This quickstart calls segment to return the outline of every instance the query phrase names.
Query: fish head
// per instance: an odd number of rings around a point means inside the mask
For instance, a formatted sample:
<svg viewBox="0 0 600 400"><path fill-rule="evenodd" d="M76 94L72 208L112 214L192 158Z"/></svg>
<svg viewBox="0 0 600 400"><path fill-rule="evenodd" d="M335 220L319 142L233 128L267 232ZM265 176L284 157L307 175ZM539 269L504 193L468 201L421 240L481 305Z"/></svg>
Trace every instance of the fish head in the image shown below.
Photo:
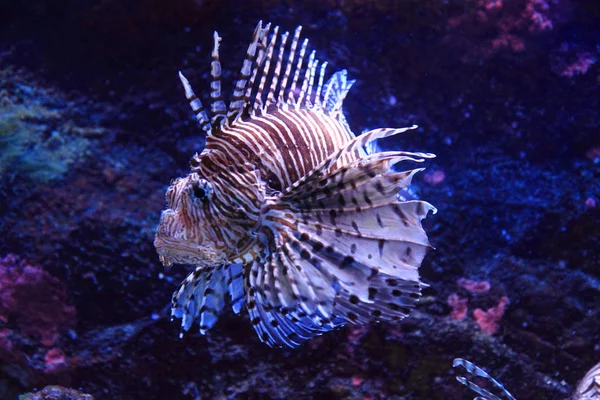
<svg viewBox="0 0 600 400"><path fill-rule="evenodd" d="M198 266L212 266L227 262L227 252L223 242L216 231L216 227L219 223L218 216L211 212L211 202L214 196L212 183L194 171L187 176L174 180L166 192L166 198L167 208L162 212L159 225L156 232L154 244L163 265L168 266L175 264L188 264Z"/></svg>

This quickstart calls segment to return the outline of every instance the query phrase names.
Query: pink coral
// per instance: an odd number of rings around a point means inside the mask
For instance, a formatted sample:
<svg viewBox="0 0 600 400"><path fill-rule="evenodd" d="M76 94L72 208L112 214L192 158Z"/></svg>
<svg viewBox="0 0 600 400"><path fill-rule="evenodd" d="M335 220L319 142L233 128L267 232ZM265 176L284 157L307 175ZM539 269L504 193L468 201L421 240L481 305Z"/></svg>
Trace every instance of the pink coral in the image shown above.
<svg viewBox="0 0 600 400"><path fill-rule="evenodd" d="M467 48L467 54L462 58L464 62L470 62L481 58L486 59L502 51L507 51L515 53L522 52L526 49L525 39L528 34L545 32L554 28L559 0L473 0L467 2L463 14L453 17L448 20L449 35L445 39L451 43ZM488 37L491 39L481 41L481 37Z"/></svg>
<svg viewBox="0 0 600 400"><path fill-rule="evenodd" d="M448 296L447 303L452 309L451 314L451 318L454 320L461 320L466 317L468 308L467 307L468 299L461 298L456 294L452 294Z"/></svg>
<svg viewBox="0 0 600 400"><path fill-rule="evenodd" d="M554 25L548 14L550 7L548 0L529 0L525 2L526 4L525 9L522 14L523 21L528 21L529 25L528 29L532 32L539 32L552 29Z"/></svg>
<svg viewBox="0 0 600 400"><path fill-rule="evenodd" d="M592 50L588 47L580 45L576 43L563 42L560 47L551 54L551 67L553 72L560 76L568 78L572 78L576 76L585 74L590 71L595 63L598 61Z"/></svg>
<svg viewBox="0 0 600 400"><path fill-rule="evenodd" d="M362 383L364 379L362 377L358 376L354 376L351 378L352 384L355 387L359 387Z"/></svg>
<svg viewBox="0 0 600 400"><path fill-rule="evenodd" d="M481 330L492 335L497 333L499 329L499 323L504 314L506 305L510 302L506 296L503 296L496 307L489 308L487 311L482 311L484 310L478 308L473 311L473 315Z"/></svg>
<svg viewBox="0 0 600 400"><path fill-rule="evenodd" d="M55 342L60 332L74 325L75 319L75 311L74 307L67 305L67 295L66 288L63 283L49 274L40 267L29 265L14 255L10 254L4 257L0 257L0 320L6 323L14 321L21 333L27 336L38 339L45 346L51 347Z"/></svg>
<svg viewBox="0 0 600 400"><path fill-rule="evenodd" d="M429 184L433 186L435 186L443 182L446 178L445 173L441 170L437 170L430 173L425 174L424 177L424 181Z"/></svg>
<svg viewBox="0 0 600 400"><path fill-rule="evenodd" d="M58 364L64 364L65 362L65 355L63 351L59 348L55 348L57 347L51 349L46 353L45 358L45 363L50 367L55 366Z"/></svg>
<svg viewBox="0 0 600 400"><path fill-rule="evenodd" d="M586 156L590 159L595 162L600 162L600 147L593 147L586 152Z"/></svg>
<svg viewBox="0 0 600 400"><path fill-rule="evenodd" d="M486 281L477 281L461 278L456 282L461 286L470 292L474 294L482 294L488 292L490 289L490 283Z"/></svg>
<svg viewBox="0 0 600 400"><path fill-rule="evenodd" d="M566 65L560 73L561 76L568 77L573 77L577 75L582 75L588 72L592 65L596 64L596 58L589 52L586 52L579 54L576 60L570 64Z"/></svg>

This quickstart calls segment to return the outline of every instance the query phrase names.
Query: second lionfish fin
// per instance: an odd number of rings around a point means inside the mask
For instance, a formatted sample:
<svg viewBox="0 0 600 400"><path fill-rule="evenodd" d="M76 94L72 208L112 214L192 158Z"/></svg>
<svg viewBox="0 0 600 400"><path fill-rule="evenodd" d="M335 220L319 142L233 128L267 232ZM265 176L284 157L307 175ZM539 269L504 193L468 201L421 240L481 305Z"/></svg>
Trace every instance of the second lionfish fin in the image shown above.
<svg viewBox="0 0 600 400"><path fill-rule="evenodd" d="M471 376L482 378L491 383L492 388L498 389L502 392L500 397L481 387L472 381L473 378L469 378L462 376L456 376L457 381L483 397L478 397L474 400L501 400L505 398L509 400L516 400L514 396L499 382L483 370L476 365L465 359L458 358L453 361L453 367L463 367Z"/></svg>
<svg viewBox="0 0 600 400"><path fill-rule="evenodd" d="M200 326L200 331L203 335L213 326L224 306L227 288L223 265L209 270L198 268L193 272L189 274L181 284L178 290L174 292L172 300L171 315L182 319L181 326L182 333L189 330L194 320L197 318Z"/></svg>

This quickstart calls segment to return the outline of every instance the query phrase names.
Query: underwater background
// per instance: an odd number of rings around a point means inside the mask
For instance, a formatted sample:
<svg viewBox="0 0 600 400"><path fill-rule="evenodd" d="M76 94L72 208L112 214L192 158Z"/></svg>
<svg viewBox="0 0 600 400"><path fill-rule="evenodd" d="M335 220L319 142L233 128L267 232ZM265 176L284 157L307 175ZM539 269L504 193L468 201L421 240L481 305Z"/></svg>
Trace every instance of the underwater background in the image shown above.
<svg viewBox="0 0 600 400"><path fill-rule="evenodd" d="M95 399L325 398L348 399L472 399L475 395L458 382L451 362L458 357L470 360L499 380L518 399L569 399L588 370L600 361L600 61L600 2L593 0L226 0L60 0L0 1L0 400L53 385L61 385L26 398ZM260 342L248 320L226 310L207 337L191 332L179 340L179 322L170 323L168 310L172 293L190 270L184 267L162 268L152 242L170 179L187 174L189 158L203 147L203 136L188 106L176 72L183 69L201 98L207 98L213 30L222 36L223 89L229 94L257 20L270 21L292 31L299 24L319 58L329 61L329 72L346 68L356 83L345 102L345 114L353 131L418 124L420 129L378 143L383 149L425 151L438 154L413 181L413 190L440 210L423 222L435 250L428 254L419 272L429 286L410 317L399 324L350 325L310 341L297 349L271 349Z"/></svg>

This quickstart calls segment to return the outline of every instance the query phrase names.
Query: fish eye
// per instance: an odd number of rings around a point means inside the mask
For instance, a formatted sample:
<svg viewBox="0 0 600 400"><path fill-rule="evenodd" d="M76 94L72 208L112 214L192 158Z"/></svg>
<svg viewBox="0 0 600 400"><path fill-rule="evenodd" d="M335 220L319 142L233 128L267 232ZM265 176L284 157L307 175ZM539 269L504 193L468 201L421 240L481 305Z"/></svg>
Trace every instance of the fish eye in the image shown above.
<svg viewBox="0 0 600 400"><path fill-rule="evenodd" d="M205 203L209 200L210 188L209 183L203 179L199 179L192 182L189 188L189 193L192 198L195 202L200 202Z"/></svg>
<svg viewBox="0 0 600 400"><path fill-rule="evenodd" d="M199 200L204 200L206 197L206 190L198 185L194 185L192 189L192 192L195 198L196 198Z"/></svg>

